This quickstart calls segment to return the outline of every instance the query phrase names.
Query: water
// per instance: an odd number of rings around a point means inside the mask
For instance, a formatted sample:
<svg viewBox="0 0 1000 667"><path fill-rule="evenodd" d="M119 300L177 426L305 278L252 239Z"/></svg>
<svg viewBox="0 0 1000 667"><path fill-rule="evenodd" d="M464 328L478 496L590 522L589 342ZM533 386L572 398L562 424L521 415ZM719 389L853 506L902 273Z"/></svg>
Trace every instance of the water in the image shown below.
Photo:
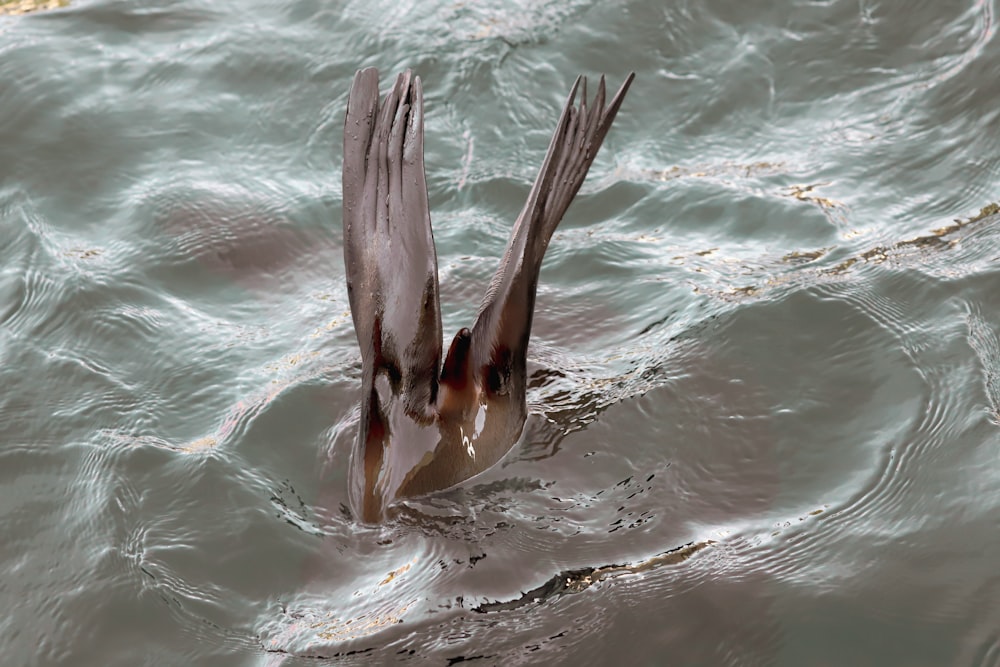
<svg viewBox="0 0 1000 667"><path fill-rule="evenodd" d="M61 9L0 18L0 595L0 653L9 665L618 664L665 665L1000 665L1000 187L1000 53L996 2L549 2L193 2L76 0ZM344 285L340 221L340 141L347 92L355 69L373 64L387 77L410 66L425 78L427 166L446 336L470 323L538 166L573 77L604 72L615 87L632 68L638 77L586 184L549 248L541 279L529 362L532 375L526 433L500 465L453 491L406 504L397 520L378 528L359 526L346 510L346 463L356 426L360 363Z"/></svg>

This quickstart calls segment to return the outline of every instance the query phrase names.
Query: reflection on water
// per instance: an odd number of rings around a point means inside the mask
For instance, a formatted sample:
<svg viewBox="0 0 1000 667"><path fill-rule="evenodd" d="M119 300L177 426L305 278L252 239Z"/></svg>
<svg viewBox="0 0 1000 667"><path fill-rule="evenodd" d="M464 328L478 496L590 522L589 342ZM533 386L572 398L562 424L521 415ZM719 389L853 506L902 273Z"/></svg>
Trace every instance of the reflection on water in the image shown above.
<svg viewBox="0 0 1000 667"><path fill-rule="evenodd" d="M890 2L519 3L253 2L238 5L90 0L24 16L9 15L49 3L0 3L0 496L0 597L14 613L0 623L0 645L11 664L363 664L405 662L413 664L1000 665L999 577L1000 445L1000 112L994 93L1000 66L995 0L921 4ZM639 75L609 141L549 248L540 283L529 364L529 419L522 439L500 464L458 488L401 504L383 527L360 526L346 507L346 463L356 430L360 362L344 285L340 219L340 142L347 89L357 67L418 70L428 98L427 166L447 335L471 322L543 154L567 87L577 74Z"/></svg>
<svg viewBox="0 0 1000 667"><path fill-rule="evenodd" d="M68 6L68 0L3 0L0 4L0 15L22 15L32 12L50 10L56 9Z"/></svg>

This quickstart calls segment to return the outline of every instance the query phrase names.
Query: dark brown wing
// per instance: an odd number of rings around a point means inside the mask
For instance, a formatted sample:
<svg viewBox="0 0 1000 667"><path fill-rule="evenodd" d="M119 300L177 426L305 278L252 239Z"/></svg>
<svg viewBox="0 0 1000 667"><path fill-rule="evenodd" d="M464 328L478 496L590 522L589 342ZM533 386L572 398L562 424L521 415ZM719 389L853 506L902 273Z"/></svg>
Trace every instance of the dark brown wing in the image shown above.
<svg viewBox="0 0 1000 667"><path fill-rule="evenodd" d="M553 233L583 182L635 75L631 73L609 104L605 107L605 82L602 76L594 102L588 107L585 77L578 78L569 95L542 166L524 208L516 221L503 259L488 289L472 332L472 364L486 374L488 390L498 393L507 393L512 378L523 381L526 352L529 339L539 271L545 251ZM582 88L579 108L575 103L578 88Z"/></svg>
<svg viewBox="0 0 1000 667"><path fill-rule="evenodd" d="M362 354L366 384L370 391L375 374L385 370L396 394L402 396L408 413L419 419L428 417L436 399L438 375L441 362L441 330L436 255L430 221L423 157L423 104L421 80L408 71L398 76L395 85L379 105L378 70L370 68L357 72L351 89L344 134L343 215L346 275L351 309Z"/></svg>

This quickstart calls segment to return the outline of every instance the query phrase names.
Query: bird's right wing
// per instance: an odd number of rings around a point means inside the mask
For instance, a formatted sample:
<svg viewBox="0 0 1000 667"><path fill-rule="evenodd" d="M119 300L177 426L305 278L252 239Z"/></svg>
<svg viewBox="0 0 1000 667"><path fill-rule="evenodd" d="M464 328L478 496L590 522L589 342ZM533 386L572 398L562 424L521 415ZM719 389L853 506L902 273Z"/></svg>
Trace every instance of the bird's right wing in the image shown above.
<svg viewBox="0 0 1000 667"><path fill-rule="evenodd" d="M523 377L539 272L545 251L553 233L583 182L634 78L632 72L606 107L605 80L601 78L595 98L588 107L585 77L578 78L569 95L541 168L524 207L515 224L502 261L488 289L472 332L471 350L472 362L485 375L487 388L496 393L507 393L511 378ZM578 88L582 88L579 107L575 102Z"/></svg>

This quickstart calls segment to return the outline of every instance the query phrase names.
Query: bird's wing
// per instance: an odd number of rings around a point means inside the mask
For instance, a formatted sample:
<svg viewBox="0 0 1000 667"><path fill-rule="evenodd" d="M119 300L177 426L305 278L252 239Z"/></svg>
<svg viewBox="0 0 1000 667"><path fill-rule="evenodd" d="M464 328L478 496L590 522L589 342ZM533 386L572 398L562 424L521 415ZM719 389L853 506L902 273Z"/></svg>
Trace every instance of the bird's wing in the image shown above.
<svg viewBox="0 0 1000 667"><path fill-rule="evenodd" d="M585 77L578 78L569 95L541 168L523 209L515 223L506 251L487 291L472 332L471 351L472 363L486 375L488 390L505 394L511 378L523 377L539 272L545 251L553 233L583 182L634 78L632 72L606 107L605 80L601 78L595 98L588 106ZM581 102L576 106L577 90L581 89Z"/></svg>
<svg viewBox="0 0 1000 667"><path fill-rule="evenodd" d="M416 418L427 416L435 401L441 358L441 326L436 255L430 221L423 152L423 104L421 80L408 71L398 76L393 88L379 105L378 70L371 67L357 72L350 92L344 134L343 207L345 262L351 311L362 354L366 381L382 370L386 371L395 393L404 397L406 408Z"/></svg>

